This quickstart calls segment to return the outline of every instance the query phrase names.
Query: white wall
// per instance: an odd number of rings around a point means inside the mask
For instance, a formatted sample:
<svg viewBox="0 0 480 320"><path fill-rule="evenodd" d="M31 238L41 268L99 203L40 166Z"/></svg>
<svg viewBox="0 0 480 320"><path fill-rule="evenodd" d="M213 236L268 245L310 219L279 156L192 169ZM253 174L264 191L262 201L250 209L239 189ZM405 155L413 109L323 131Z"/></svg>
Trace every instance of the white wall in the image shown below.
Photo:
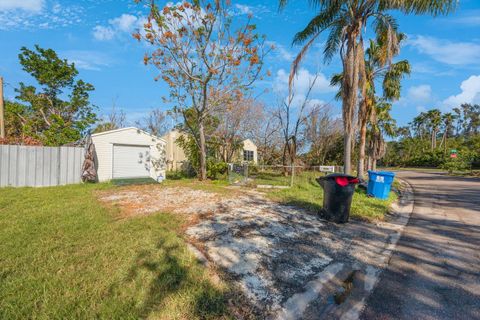
<svg viewBox="0 0 480 320"><path fill-rule="evenodd" d="M247 139L243 141L243 149L241 152L241 158L243 161L243 152L244 150L253 151L254 157L254 163L257 164L258 162L257 146L249 139Z"/></svg>
<svg viewBox="0 0 480 320"><path fill-rule="evenodd" d="M176 130L172 130L166 134L162 137L166 142L166 154L167 166L168 170L180 170L183 163L188 161L188 160L183 149L176 143L176 139L180 137L180 136L184 134Z"/></svg>
<svg viewBox="0 0 480 320"><path fill-rule="evenodd" d="M165 176L165 141L162 139L148 134L143 131L136 128L125 128L123 129L113 130L92 135L92 140L95 146L98 179L100 182L107 181L112 179L113 149L113 144L150 146L150 151L152 162L152 166L150 170L150 175L153 179L157 179L161 175Z"/></svg>

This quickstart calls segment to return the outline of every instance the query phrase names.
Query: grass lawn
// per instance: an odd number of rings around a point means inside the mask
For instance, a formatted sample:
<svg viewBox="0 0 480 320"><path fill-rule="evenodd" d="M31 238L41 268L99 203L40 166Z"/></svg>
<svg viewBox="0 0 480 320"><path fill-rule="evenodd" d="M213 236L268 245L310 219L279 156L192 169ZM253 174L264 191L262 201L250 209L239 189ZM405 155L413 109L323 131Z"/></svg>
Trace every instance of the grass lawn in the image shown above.
<svg viewBox="0 0 480 320"><path fill-rule="evenodd" d="M115 187L107 184L94 185L75 185L63 187L43 188L0 189L0 319L136 319L140 318L167 319L207 319L228 317L225 299L228 289L224 284L216 282L188 251L179 231L182 222L175 216L161 213L144 217L118 220L116 209L107 209L100 206L93 195L96 190Z"/></svg>
<svg viewBox="0 0 480 320"><path fill-rule="evenodd" d="M288 204L300 206L312 211L320 211L323 203L323 191L315 179L323 174L315 172L301 172L295 178L295 182L292 188L277 190L272 190L267 194L273 199ZM367 197L366 192L360 188L356 188L352 203L351 212L351 217L370 221L377 220L382 220L387 212L390 205L397 199L397 195L392 191L387 200L383 200ZM396 181L393 185L399 187Z"/></svg>

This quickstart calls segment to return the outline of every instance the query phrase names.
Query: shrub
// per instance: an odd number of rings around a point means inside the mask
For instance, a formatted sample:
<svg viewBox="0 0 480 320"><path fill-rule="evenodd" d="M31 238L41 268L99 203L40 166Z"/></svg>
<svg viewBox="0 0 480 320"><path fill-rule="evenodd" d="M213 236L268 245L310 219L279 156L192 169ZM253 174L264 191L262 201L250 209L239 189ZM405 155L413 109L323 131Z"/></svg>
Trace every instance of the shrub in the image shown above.
<svg viewBox="0 0 480 320"><path fill-rule="evenodd" d="M224 162L216 162L213 160L209 159L208 161L207 159L207 177L211 179L219 179L219 177L226 174L228 170L228 164Z"/></svg>

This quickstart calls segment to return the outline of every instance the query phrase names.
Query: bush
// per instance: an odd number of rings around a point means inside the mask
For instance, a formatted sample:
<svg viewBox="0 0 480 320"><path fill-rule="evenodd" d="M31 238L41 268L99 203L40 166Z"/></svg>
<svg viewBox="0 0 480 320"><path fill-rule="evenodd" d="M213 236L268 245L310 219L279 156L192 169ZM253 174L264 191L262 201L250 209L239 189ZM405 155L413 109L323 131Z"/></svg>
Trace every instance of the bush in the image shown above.
<svg viewBox="0 0 480 320"><path fill-rule="evenodd" d="M448 173L452 173L455 171L464 171L469 169L470 165L470 164L465 161L460 160L462 159L457 159L455 158L445 162L441 167L443 169L448 171Z"/></svg>
<svg viewBox="0 0 480 320"><path fill-rule="evenodd" d="M210 160L207 160L207 177L214 180L219 179L220 176L225 176L228 170L228 164L224 162L216 162L213 160L208 159Z"/></svg>

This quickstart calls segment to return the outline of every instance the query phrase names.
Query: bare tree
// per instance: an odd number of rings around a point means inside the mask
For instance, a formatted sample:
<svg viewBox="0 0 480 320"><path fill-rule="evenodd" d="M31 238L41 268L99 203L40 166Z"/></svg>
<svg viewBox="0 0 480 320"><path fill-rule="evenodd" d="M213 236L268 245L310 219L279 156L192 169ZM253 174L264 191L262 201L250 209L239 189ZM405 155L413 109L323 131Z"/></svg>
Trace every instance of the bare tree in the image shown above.
<svg viewBox="0 0 480 320"><path fill-rule="evenodd" d="M291 91L287 99L280 102L275 113L278 118L283 138L283 151L282 162L284 166L290 165L294 165L297 157L297 153L300 146L300 136L303 131L302 129L306 120L306 113L311 101L309 98L318 76L318 73L309 83L308 89L304 97L300 97L300 102L298 106L298 100L295 96L295 92Z"/></svg>
<svg viewBox="0 0 480 320"><path fill-rule="evenodd" d="M103 117L99 124L97 125L93 131L93 133L97 133L106 131L113 130L125 127L126 123L126 115L124 111L120 109L117 109L116 104L116 99L114 99L112 103L112 107L110 111L107 115Z"/></svg>
<svg viewBox="0 0 480 320"><path fill-rule="evenodd" d="M326 164L326 160L334 150L339 141L342 137L343 133L342 123L341 119L335 119L332 115L332 111L329 106L319 105L313 108L306 120L305 127L305 139L309 149L309 151L306 156L310 164L315 165L321 165Z"/></svg>
<svg viewBox="0 0 480 320"><path fill-rule="evenodd" d="M218 140L220 156L224 162L229 162L234 158L235 154L242 146L242 141L249 136L258 124L258 120L262 117L263 106L252 98L242 98L238 100L230 100L223 109L217 111L214 115L218 120L219 124L214 133L217 142Z"/></svg>
<svg viewBox="0 0 480 320"><path fill-rule="evenodd" d="M254 119L256 123L252 126L252 131L248 135L257 146L258 158L259 163L264 164L272 164L276 163L281 159L282 155L283 135L282 137L279 119L276 114L262 105L262 109L258 116Z"/></svg>
<svg viewBox="0 0 480 320"><path fill-rule="evenodd" d="M143 130L153 135L158 137L162 136L166 133L172 128L171 124L171 120L169 117L168 112L161 110L157 108L150 111L147 116L146 116L140 120L136 121L136 125Z"/></svg>
<svg viewBox="0 0 480 320"><path fill-rule="evenodd" d="M186 2L177 5L169 4L160 9L153 0L145 0L149 5L150 13L144 26L144 34L139 32L133 35L138 41L142 39L156 48L144 58L145 64L153 64L160 72L159 77L169 85L170 101L175 106L173 110L182 115L193 139L197 145L199 156L199 179L205 181L207 173L206 169L207 147L205 132L205 122L217 110L221 109L231 100L239 99L253 84L260 77L264 56L269 50L264 45L265 39L255 33L256 26L250 23L250 19L244 24L235 24L239 28L234 31L228 2L218 1L199 0L192 3Z"/></svg>

